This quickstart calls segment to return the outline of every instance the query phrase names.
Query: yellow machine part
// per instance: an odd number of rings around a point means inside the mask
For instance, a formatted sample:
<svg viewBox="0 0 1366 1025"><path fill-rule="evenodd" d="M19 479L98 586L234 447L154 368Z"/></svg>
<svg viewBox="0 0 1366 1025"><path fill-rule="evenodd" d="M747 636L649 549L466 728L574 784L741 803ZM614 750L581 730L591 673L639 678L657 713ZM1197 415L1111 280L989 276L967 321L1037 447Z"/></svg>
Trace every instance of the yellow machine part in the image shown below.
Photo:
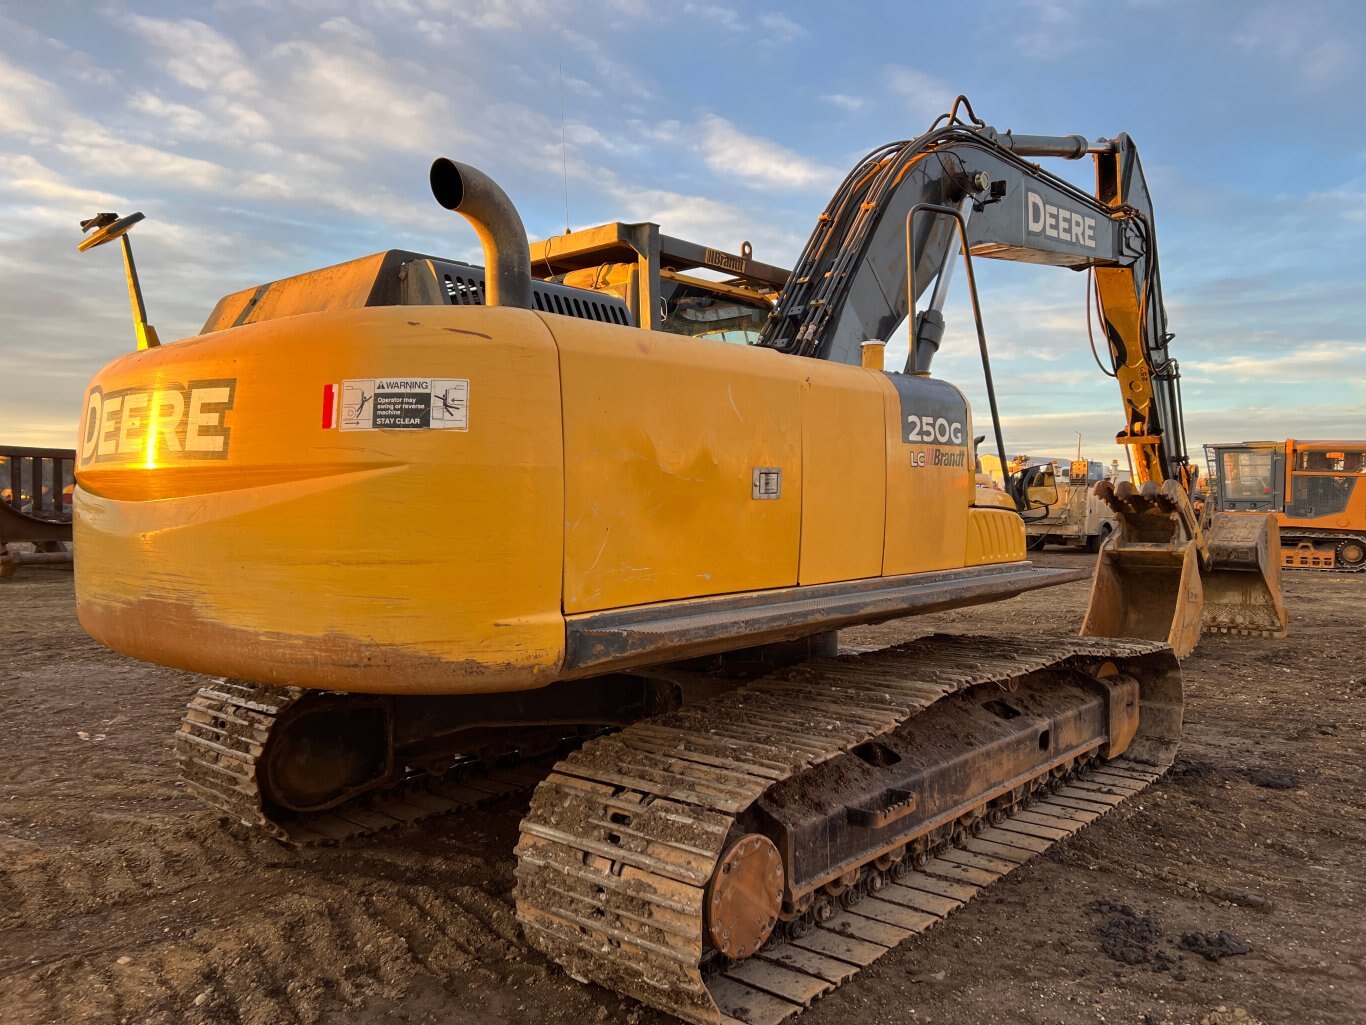
<svg viewBox="0 0 1366 1025"><path fill-rule="evenodd" d="M377 308L269 321L125 356L105 369L92 385L78 450L75 533L83 564L77 576L78 611L88 633L119 651L183 668L270 682L356 690L455 692L496 678L503 688L548 683L562 658L563 473L558 358L553 338L536 313L476 308L458 312ZM323 430L323 383L449 368L470 379L486 420L468 432ZM223 434L219 452L203 451L191 424L195 394L208 382L232 382L231 409L217 408ZM127 406L144 393L154 397L131 423Z"/></svg>
<svg viewBox="0 0 1366 1025"><path fill-rule="evenodd" d="M793 497L802 494L802 413L798 379L778 353L768 350L731 348L571 318L554 318L565 406L564 449L566 459L564 609L570 614L704 595L791 586L797 584L801 521L800 500L753 501L750 489L733 486L750 478L755 467L783 468L781 486Z"/></svg>
<svg viewBox="0 0 1366 1025"><path fill-rule="evenodd" d="M1285 637L1287 619L1276 555L1280 542L1274 517L1264 513L1218 513L1199 531L1193 528L1197 520L1184 489L1172 480L1135 489L1129 482L1096 484L1096 494L1116 515L1116 529L1101 548L1082 631L1082 636L1133 637L1167 642L1180 658L1193 651L1202 632Z"/></svg>
<svg viewBox="0 0 1366 1025"><path fill-rule="evenodd" d="M247 325L121 357L91 382L81 429L75 501L79 616L92 636L117 650L164 664L260 681L353 691L451 693L528 689L559 679L565 667L565 617L676 600L1022 561L1025 535L1018 515L998 508L975 508L970 447L936 465L932 447L903 443L901 398L886 374L854 367L522 310L478 307L376 307L299 315ZM390 375L468 380L467 430L340 430L327 423L329 398L344 382ZM753 493L764 470L779 470L763 500Z"/></svg>

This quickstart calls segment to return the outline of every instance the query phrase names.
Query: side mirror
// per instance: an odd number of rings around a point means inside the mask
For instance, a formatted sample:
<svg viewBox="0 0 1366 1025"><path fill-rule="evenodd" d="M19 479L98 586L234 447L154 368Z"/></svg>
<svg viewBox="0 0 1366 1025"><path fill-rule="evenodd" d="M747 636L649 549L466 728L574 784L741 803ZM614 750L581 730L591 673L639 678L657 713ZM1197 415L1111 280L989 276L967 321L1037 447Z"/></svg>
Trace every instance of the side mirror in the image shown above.
<svg viewBox="0 0 1366 1025"><path fill-rule="evenodd" d="M1022 467L1010 475L1010 490L1021 506L1021 512L1032 510L1046 509L1059 502L1060 498L1053 466L1049 464Z"/></svg>

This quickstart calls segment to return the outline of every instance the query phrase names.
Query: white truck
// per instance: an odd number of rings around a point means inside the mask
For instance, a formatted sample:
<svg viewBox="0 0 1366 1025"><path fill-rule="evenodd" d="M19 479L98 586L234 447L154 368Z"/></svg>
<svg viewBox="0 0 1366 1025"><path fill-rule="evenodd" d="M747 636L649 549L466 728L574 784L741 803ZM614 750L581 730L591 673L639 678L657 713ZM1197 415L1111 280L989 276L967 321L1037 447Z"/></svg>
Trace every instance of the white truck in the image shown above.
<svg viewBox="0 0 1366 1025"><path fill-rule="evenodd" d="M1095 496L1094 487L1101 479L1116 482L1129 478L1129 472L1119 468L1117 460L1108 465L1096 460L1077 459L1064 463L1059 460L1052 460L1058 485L1058 500L1041 518L1026 518L1027 547L1034 552L1049 544L1082 547L1096 553L1115 527L1115 515ZM1067 468L1065 476L1062 470L1064 464Z"/></svg>

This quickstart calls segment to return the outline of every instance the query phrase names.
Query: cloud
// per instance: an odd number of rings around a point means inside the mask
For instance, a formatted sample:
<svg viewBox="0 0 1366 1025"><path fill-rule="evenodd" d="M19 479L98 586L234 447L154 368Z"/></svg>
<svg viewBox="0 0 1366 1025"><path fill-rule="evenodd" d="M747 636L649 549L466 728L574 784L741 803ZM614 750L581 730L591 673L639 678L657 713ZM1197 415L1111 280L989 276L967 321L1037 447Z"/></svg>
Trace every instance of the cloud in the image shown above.
<svg viewBox="0 0 1366 1025"><path fill-rule="evenodd" d="M731 32L744 32L748 27L734 7L711 4L689 2L682 5L681 12L685 18L699 18Z"/></svg>
<svg viewBox="0 0 1366 1025"><path fill-rule="evenodd" d="M219 164L119 138L101 126L88 122L79 122L62 133L54 149L80 164L91 167L98 167L102 175L134 179L144 183L156 182L207 191L226 187L233 178L233 173Z"/></svg>
<svg viewBox="0 0 1366 1025"><path fill-rule="evenodd" d="M323 46L312 41L293 40L276 46L269 55L269 62L283 73L275 80L282 83L287 105L272 105L272 122L296 132L350 148L355 146L411 152L432 153L451 136L443 119L436 115L445 107L445 96L406 80L381 56L363 47Z"/></svg>
<svg viewBox="0 0 1366 1025"><path fill-rule="evenodd" d="M65 104L59 92L52 83L9 62L0 55L0 132L35 132L65 113Z"/></svg>
<svg viewBox="0 0 1366 1025"><path fill-rule="evenodd" d="M1339 31L1335 19L1330 17L1319 3L1301 2L1289 7L1281 3L1265 4L1249 14L1233 37L1236 43L1249 52L1269 55L1294 69L1304 84L1312 88L1326 87L1346 77L1352 71L1360 68L1360 50Z"/></svg>
<svg viewBox="0 0 1366 1025"><path fill-rule="evenodd" d="M43 213L58 205L88 212L92 214L100 210L113 210L127 206L127 201L116 194L72 185L55 172L29 155L0 155L0 192L4 192L36 202ZM72 227L76 220L61 213L61 223ZM50 210L56 215L60 211Z"/></svg>
<svg viewBox="0 0 1366 1025"><path fill-rule="evenodd" d="M805 235L777 225L754 210L728 201L692 195L668 189L651 188L610 176L602 185L601 192L608 216L626 221L646 221L659 224L665 234L738 253L742 241L752 241L755 259L781 266L789 264L795 257L806 239Z"/></svg>
<svg viewBox="0 0 1366 1025"><path fill-rule="evenodd" d="M1359 374L1366 361L1366 342L1333 340L1315 342L1295 347L1283 355L1269 356L1261 353L1223 357L1217 360L1190 360L1182 363L1183 373L1195 381L1213 381L1221 384L1269 381L1284 384L1299 384L1344 380Z"/></svg>
<svg viewBox="0 0 1366 1025"><path fill-rule="evenodd" d="M700 146L706 164L719 173L736 177L752 186L785 189L831 190L841 177L837 169L810 160L767 139L745 134L727 119L714 114L705 116L698 126L698 135L691 141Z"/></svg>
<svg viewBox="0 0 1366 1025"><path fill-rule="evenodd" d="M865 104L865 100L860 97L836 93L823 95L819 98L824 102L850 112L859 111Z"/></svg>
<svg viewBox="0 0 1366 1025"><path fill-rule="evenodd" d="M1025 28L1015 36L1015 45L1019 52L1030 59L1045 61L1059 60L1081 48L1088 41L1081 28L1077 3L1066 0L1025 0L1019 13Z"/></svg>
<svg viewBox="0 0 1366 1025"><path fill-rule="evenodd" d="M806 30L799 24L785 15L775 12L770 12L759 15L758 19L759 25L767 32L770 39L783 44L792 42L806 34Z"/></svg>
<svg viewBox="0 0 1366 1025"><path fill-rule="evenodd" d="M1350 222L1366 224L1366 181L1359 179L1335 188L1308 193L1307 202L1323 205L1327 214L1335 214Z"/></svg>
<svg viewBox="0 0 1366 1025"><path fill-rule="evenodd" d="M153 93L144 91L133 94L128 101L129 109L158 120L170 134L178 138L206 139L214 137L217 129L203 110L165 99Z"/></svg>
<svg viewBox="0 0 1366 1025"><path fill-rule="evenodd" d="M174 135L205 140L220 138L241 143L281 136L311 138L334 146L336 157L354 156L357 149L380 149L429 153L452 136L440 115L448 106L448 97L416 83L423 81L401 62L388 62L375 48L370 34L345 17L328 18L310 37L287 39L249 57L238 45L204 23L192 20L170 21L136 15L132 20L135 32L160 55L167 73L180 83L207 93L193 108L143 91L134 98L134 109L163 121ZM204 132L205 123L212 123L215 133Z"/></svg>
<svg viewBox="0 0 1366 1025"><path fill-rule="evenodd" d="M178 81L194 89L237 93L255 89L258 82L244 54L238 46L205 23L191 19L171 21L133 14L128 21L135 32L165 56L165 71Z"/></svg>
<svg viewBox="0 0 1366 1025"><path fill-rule="evenodd" d="M650 99L653 94L641 69L625 64L612 57L595 38L571 28L562 28L558 36L587 61L610 94L619 94L623 91L631 93L636 100Z"/></svg>
<svg viewBox="0 0 1366 1025"><path fill-rule="evenodd" d="M504 31L525 31L528 27L554 20L561 9L553 0L482 0L477 3L460 2L440 5L471 26L482 29ZM403 3L398 6L409 11L413 9L411 4Z"/></svg>
<svg viewBox="0 0 1366 1025"><path fill-rule="evenodd" d="M686 19L700 19L733 34L737 40L756 41L771 44L786 45L807 34L803 27L787 15L774 11L761 13L755 16L734 6L690 2L682 5L680 12ZM756 34L755 23L761 31Z"/></svg>
<svg viewBox="0 0 1366 1025"><path fill-rule="evenodd" d="M928 121L949 110L956 92L946 83L937 77L910 67L891 65L884 70L884 81L889 90L902 101L913 117L922 117Z"/></svg>

